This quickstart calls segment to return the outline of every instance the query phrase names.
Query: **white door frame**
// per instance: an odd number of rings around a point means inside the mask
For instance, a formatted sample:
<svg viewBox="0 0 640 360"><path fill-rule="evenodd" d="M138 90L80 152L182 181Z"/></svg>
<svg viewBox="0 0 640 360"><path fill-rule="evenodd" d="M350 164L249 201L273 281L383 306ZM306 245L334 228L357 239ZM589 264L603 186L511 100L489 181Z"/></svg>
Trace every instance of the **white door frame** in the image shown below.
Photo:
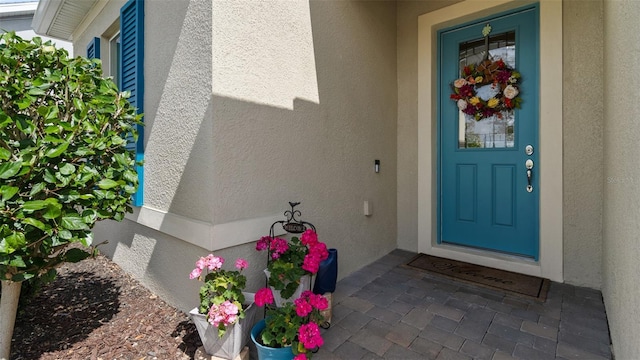
<svg viewBox="0 0 640 360"><path fill-rule="evenodd" d="M562 157L562 1L540 0L540 113L539 168L540 190L540 254L539 261L487 251L437 243L437 191L436 187L437 155L437 120L436 116L437 96L437 30L525 5L524 1L500 0L493 1L468 0L419 16L418 21L418 250L423 253L546 278L559 282L563 282L563 220Z"/></svg>

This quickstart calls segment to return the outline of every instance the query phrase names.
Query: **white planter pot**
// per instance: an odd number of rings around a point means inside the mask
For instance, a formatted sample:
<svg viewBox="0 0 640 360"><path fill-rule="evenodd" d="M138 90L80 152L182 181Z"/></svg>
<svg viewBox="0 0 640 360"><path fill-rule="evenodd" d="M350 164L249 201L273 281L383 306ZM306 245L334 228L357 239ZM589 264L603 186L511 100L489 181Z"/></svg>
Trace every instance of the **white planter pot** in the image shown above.
<svg viewBox="0 0 640 360"><path fill-rule="evenodd" d="M277 290L272 287L270 287L272 291L276 307L281 307L287 302L292 302L296 299L300 297L303 291L307 290L311 290L311 278L308 274L301 277L299 286L291 297L287 299L282 298L280 294L280 290ZM268 280L270 276L270 272L265 268L264 272Z"/></svg>
<svg viewBox="0 0 640 360"><path fill-rule="evenodd" d="M226 359L235 359L247 343L250 336L250 332L254 324L255 317L257 312L257 307L254 303L254 293L243 293L245 297L245 303L250 304L245 310L245 318L241 319L234 325L227 327L227 330L221 339L218 335L218 329L208 322L205 314L200 314L197 307L189 312L191 318L195 325L207 354Z"/></svg>

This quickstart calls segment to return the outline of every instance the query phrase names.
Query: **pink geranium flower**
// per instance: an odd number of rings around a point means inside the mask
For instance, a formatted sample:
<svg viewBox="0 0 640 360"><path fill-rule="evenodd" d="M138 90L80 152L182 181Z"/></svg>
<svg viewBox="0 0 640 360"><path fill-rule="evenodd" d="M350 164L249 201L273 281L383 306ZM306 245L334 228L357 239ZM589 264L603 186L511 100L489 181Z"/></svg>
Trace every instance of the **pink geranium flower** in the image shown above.
<svg viewBox="0 0 640 360"><path fill-rule="evenodd" d="M200 290L200 304L197 309L200 314L206 315L207 321L217 328L219 337L224 336L228 326L236 323L245 316L245 312L242 306L243 302L246 300L242 292L246 284L246 276L240 273L249 265L244 259L238 259L235 263L237 270L228 270L222 269L225 259L221 257L210 254L204 257L200 257L196 262L196 266L189 275L190 279L198 279L204 282Z"/></svg>
<svg viewBox="0 0 640 360"><path fill-rule="evenodd" d="M270 304L274 303L273 293L272 292L270 288L261 288L255 295L255 297L254 302L255 302L257 306L263 306L266 304Z"/></svg>
<svg viewBox="0 0 640 360"><path fill-rule="evenodd" d="M309 322L309 323L301 325L298 332L298 337L300 341L306 349L314 349L323 345L323 340L321 336L319 328L317 324L313 322Z"/></svg>
<svg viewBox="0 0 640 360"><path fill-rule="evenodd" d="M302 244L309 246L311 246L319 242L318 241L317 233L311 229L307 229L301 236L300 240L301 240Z"/></svg>
<svg viewBox="0 0 640 360"><path fill-rule="evenodd" d="M206 263L208 270L213 271L221 269L222 266L225 260L221 257L214 256L213 254L209 254L206 258Z"/></svg>
<svg viewBox="0 0 640 360"><path fill-rule="evenodd" d="M305 353L301 353L297 355L292 359L295 360L306 360L308 359Z"/></svg>
<svg viewBox="0 0 640 360"><path fill-rule="evenodd" d="M247 268L248 264L248 263L245 259L239 258L238 258L235 263L235 267L240 270Z"/></svg>
<svg viewBox="0 0 640 360"><path fill-rule="evenodd" d="M257 242L256 246L256 250L259 251L265 250L269 247L270 241L271 243L272 238L268 236L264 236Z"/></svg>
<svg viewBox="0 0 640 360"><path fill-rule="evenodd" d="M194 279L200 277L201 273L202 273L202 269L198 268L196 268L189 274L190 279Z"/></svg>
<svg viewBox="0 0 640 360"><path fill-rule="evenodd" d="M328 307L328 300L324 296L317 294L312 294L312 295L309 299L309 303L315 308L322 311L322 310L326 310Z"/></svg>
<svg viewBox="0 0 640 360"><path fill-rule="evenodd" d="M296 308L296 312L298 316L303 317L308 315L313 309L312 305L303 297L300 297L294 301L294 304Z"/></svg>

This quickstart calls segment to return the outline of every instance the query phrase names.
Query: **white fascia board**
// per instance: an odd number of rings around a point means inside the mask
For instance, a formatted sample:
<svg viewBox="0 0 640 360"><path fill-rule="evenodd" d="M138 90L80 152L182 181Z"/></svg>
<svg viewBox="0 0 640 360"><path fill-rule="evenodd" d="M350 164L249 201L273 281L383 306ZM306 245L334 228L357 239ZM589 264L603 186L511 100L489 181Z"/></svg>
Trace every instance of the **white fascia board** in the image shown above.
<svg viewBox="0 0 640 360"><path fill-rule="evenodd" d="M39 2L32 21L32 28L37 34L45 36L49 36L48 31L55 17L65 0L40 0ZM63 40L69 40L68 38Z"/></svg>
<svg viewBox="0 0 640 360"><path fill-rule="evenodd" d="M16 3L0 4L0 18L6 18L15 16L30 15L34 14L38 4L37 0L32 2L20 3Z"/></svg>

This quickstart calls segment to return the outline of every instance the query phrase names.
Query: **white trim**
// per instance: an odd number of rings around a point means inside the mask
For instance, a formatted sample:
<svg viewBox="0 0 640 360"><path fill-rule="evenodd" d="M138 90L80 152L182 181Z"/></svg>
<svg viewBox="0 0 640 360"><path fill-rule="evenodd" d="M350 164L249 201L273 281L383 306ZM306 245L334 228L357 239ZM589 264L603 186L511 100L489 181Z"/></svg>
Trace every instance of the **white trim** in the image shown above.
<svg viewBox="0 0 640 360"><path fill-rule="evenodd" d="M38 2L34 0L33 2L0 4L0 18L4 18L20 16L28 15L30 16L34 14L37 8Z"/></svg>
<svg viewBox="0 0 640 360"><path fill-rule="evenodd" d="M282 220L281 214L220 224L213 224L152 208L147 206L135 207L133 214L127 214L126 219L198 246L210 251L214 251L255 241L268 234L269 227L276 221ZM284 234L282 227L278 225L275 230L277 236Z"/></svg>
<svg viewBox="0 0 640 360"><path fill-rule="evenodd" d="M436 181L436 90L437 44L436 33L440 29L481 17L525 5L529 2L506 0L487 1L479 0L468 0L419 16L418 21L418 210L418 250L423 253L551 279L559 282L563 282L562 163L562 86L558 85L562 78L562 1L540 0L540 193L540 257L538 262L518 257L454 246L437 244L436 223L437 206Z"/></svg>

